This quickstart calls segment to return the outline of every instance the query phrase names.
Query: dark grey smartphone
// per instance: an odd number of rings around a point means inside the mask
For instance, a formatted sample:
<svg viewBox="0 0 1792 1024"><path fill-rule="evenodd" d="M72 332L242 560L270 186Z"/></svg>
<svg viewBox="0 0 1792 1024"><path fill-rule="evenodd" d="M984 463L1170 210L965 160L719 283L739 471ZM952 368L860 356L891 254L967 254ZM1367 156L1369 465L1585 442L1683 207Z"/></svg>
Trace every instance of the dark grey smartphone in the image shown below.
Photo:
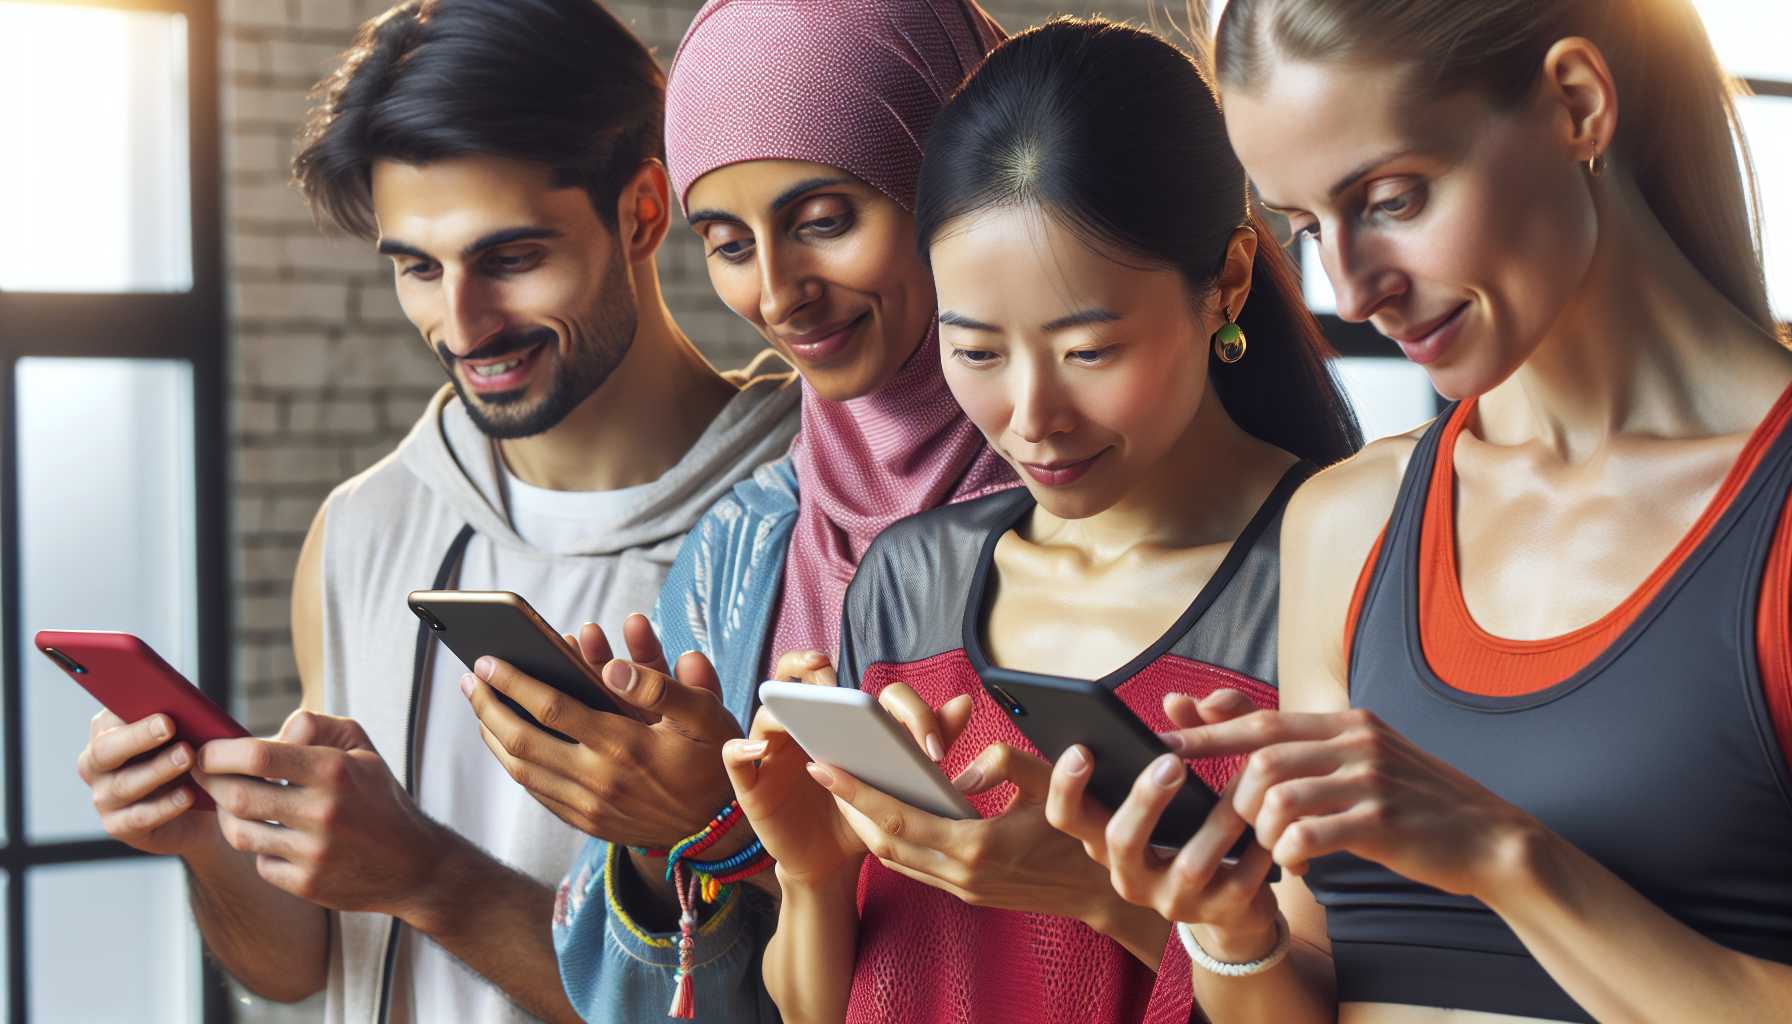
<svg viewBox="0 0 1792 1024"><path fill-rule="evenodd" d="M1080 743L1091 752L1095 768L1086 792L1111 810L1119 807L1130 792L1135 780L1155 759L1170 751L1160 738L1109 689L1090 681L1013 670L991 666L980 674L986 690L1033 745L1052 763L1071 745ZM1198 829L1220 798L1190 770L1185 784L1177 792L1152 833L1153 845L1180 848ZM1254 837L1248 830L1227 856L1237 857Z"/></svg>
<svg viewBox="0 0 1792 1024"><path fill-rule="evenodd" d="M611 699L594 671L587 668L581 655L519 595L504 591L414 591L407 596L408 606L469 669L481 656L494 656L596 710L635 717ZM566 742L575 742L571 737L543 725L512 699L494 690L495 695L530 724Z"/></svg>

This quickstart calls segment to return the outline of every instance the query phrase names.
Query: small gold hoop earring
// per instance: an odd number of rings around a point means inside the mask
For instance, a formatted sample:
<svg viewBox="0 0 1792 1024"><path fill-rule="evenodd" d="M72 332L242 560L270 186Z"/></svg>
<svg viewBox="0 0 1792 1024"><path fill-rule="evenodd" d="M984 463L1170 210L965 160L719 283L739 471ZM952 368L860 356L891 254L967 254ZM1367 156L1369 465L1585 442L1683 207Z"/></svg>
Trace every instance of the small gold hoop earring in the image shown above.
<svg viewBox="0 0 1792 1024"><path fill-rule="evenodd" d="M1606 158L1604 152L1598 152L1587 158L1586 166L1589 176L1598 177L1604 173L1606 166Z"/></svg>
<svg viewBox="0 0 1792 1024"><path fill-rule="evenodd" d="M1213 349L1216 356L1222 363L1229 365L1236 364L1244 358L1247 350L1247 340L1244 332L1234 320L1228 308L1226 312L1226 322L1213 336Z"/></svg>

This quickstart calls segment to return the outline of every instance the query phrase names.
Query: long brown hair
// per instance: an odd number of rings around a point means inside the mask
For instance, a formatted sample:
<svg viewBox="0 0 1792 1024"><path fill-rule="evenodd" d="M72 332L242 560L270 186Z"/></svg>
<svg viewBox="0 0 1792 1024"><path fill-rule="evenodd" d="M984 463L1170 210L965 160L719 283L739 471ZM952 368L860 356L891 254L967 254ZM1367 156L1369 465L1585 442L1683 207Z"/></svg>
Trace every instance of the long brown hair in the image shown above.
<svg viewBox="0 0 1792 1024"><path fill-rule="evenodd" d="M1312 61L1393 61L1413 69L1418 86L1444 94L1470 90L1485 94L1498 109L1513 109L1531 94L1544 56L1557 40L1578 35L1597 44L1609 64L1622 102L1612 155L1632 176L1650 208L1682 253L1730 302L1771 335L1787 342L1772 314L1765 287L1758 188L1736 111L1737 82L1722 71L1701 21L1689 0L1230 0L1217 29L1215 64L1222 86L1248 90L1262 83L1276 58Z"/></svg>

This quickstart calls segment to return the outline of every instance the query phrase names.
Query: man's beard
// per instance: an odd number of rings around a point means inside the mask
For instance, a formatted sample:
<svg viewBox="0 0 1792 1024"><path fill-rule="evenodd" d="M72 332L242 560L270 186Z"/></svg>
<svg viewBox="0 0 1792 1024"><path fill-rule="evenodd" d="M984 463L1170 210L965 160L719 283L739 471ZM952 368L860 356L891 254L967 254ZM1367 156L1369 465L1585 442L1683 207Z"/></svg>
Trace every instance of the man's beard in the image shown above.
<svg viewBox="0 0 1792 1024"><path fill-rule="evenodd" d="M437 354L476 427L496 441L531 437L552 429L603 385L627 355L637 329L638 309L624 270L620 246L612 258L600 290L602 304L585 331L572 322L569 350L563 358L558 358L559 335L548 326L509 331L480 348L478 357L484 359L519 351L552 347L559 360L545 396L532 404L526 404L527 389L482 396L469 395L461 373L454 368L457 359L438 342ZM543 351L535 359L549 355Z"/></svg>

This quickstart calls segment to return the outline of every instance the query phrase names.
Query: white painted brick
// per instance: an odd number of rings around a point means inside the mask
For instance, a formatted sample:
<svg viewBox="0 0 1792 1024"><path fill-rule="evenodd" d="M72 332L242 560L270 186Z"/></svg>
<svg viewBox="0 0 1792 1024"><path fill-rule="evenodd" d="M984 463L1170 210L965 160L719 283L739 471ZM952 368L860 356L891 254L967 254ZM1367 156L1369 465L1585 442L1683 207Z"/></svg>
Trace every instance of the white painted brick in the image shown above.
<svg viewBox="0 0 1792 1024"><path fill-rule="evenodd" d="M253 133L240 131L227 134L224 143L225 169L232 176L247 174L269 176L278 175L282 181L287 171L285 147L280 136L269 133Z"/></svg>
<svg viewBox="0 0 1792 1024"><path fill-rule="evenodd" d="M346 317L349 289L348 285L322 282L244 282L235 288L236 316L249 320L293 320L340 322Z"/></svg>
<svg viewBox="0 0 1792 1024"><path fill-rule="evenodd" d="M307 443L286 443L274 445L239 448L237 455L237 479L244 482L294 484L304 483L333 484L344 478L345 454L339 446ZM302 533L303 523L296 532Z"/></svg>
<svg viewBox="0 0 1792 1024"><path fill-rule="evenodd" d="M318 433L332 435L365 435L379 430L377 404L371 396L357 399L342 398L319 400L304 399L295 401L290 405L287 430L298 433Z"/></svg>
<svg viewBox="0 0 1792 1024"><path fill-rule="evenodd" d="M350 32L343 32L341 43L306 42L275 38L267 44L267 70L282 79L307 81L307 87L328 75L337 65L342 53L350 39Z"/></svg>
<svg viewBox="0 0 1792 1024"><path fill-rule="evenodd" d="M230 430L236 435L261 435L273 433L279 428L279 405L274 400L237 398L231 404Z"/></svg>
<svg viewBox="0 0 1792 1024"><path fill-rule="evenodd" d="M370 327L390 329L395 332L413 333L415 329L407 319L399 302L389 275L378 282L367 282L356 286L353 322L364 329Z"/></svg>
<svg viewBox="0 0 1792 1024"><path fill-rule="evenodd" d="M400 387L415 391L438 388L448 379L439 362L424 346L417 334L406 325L404 329L382 337L353 336L345 342L342 355L344 383L351 381L358 386Z"/></svg>
<svg viewBox="0 0 1792 1024"><path fill-rule="evenodd" d="M283 267L284 247L281 239L276 236L233 232L228 236L227 245L228 259L233 268L239 271L245 270L273 272Z"/></svg>
<svg viewBox="0 0 1792 1024"><path fill-rule="evenodd" d="M261 125L271 124L290 128L296 131L310 105L303 89L275 87L239 86L231 89L223 109L227 127L245 123Z"/></svg>
<svg viewBox="0 0 1792 1024"><path fill-rule="evenodd" d="M730 313L709 309L681 311L677 316L677 321L689 337L705 352L713 348L732 348L731 343L735 337L735 323L739 320Z"/></svg>
<svg viewBox="0 0 1792 1024"><path fill-rule="evenodd" d="M387 456L395 447L402 437L394 437L390 439L357 445L349 454L350 475L361 472Z"/></svg>
<svg viewBox="0 0 1792 1024"><path fill-rule="evenodd" d="M390 291L389 269L384 260L375 253L372 244L358 238L338 236L332 237L314 233L292 235L284 239L285 264L296 270L313 270L333 272L382 275L382 284Z"/></svg>
<svg viewBox="0 0 1792 1024"><path fill-rule="evenodd" d="M307 225L306 230L310 230L311 215L300 193L288 184L280 182L250 185L236 184L228 191L226 203L230 215L235 219L262 221L281 221Z"/></svg>
<svg viewBox="0 0 1792 1024"><path fill-rule="evenodd" d="M219 62L220 73L227 78L234 75L254 76L267 73L269 65L266 45L262 40L227 33L220 41Z"/></svg>
<svg viewBox="0 0 1792 1024"><path fill-rule="evenodd" d="M241 694L252 681L257 681L261 678L262 662L259 649L248 645L239 644L234 646L232 656L232 686L235 693Z"/></svg>
<svg viewBox="0 0 1792 1024"><path fill-rule="evenodd" d="M274 387L321 387L331 382L335 344L320 333L256 337L253 342L238 345L236 369L240 381L247 384Z"/></svg>
<svg viewBox="0 0 1792 1024"><path fill-rule="evenodd" d="M320 505L319 501L313 497L301 495L284 495L273 499L268 529L282 533L303 534L309 530ZM344 457L339 451L338 458Z"/></svg>
<svg viewBox="0 0 1792 1024"><path fill-rule="evenodd" d="M433 393L421 393L406 392L395 394L386 394L382 400L382 419L387 428L393 430L406 430L422 416Z"/></svg>
<svg viewBox="0 0 1792 1024"><path fill-rule="evenodd" d="M242 27L251 26L269 28L285 28L289 22L290 12L288 0L222 0L220 7L220 20L223 25L229 27Z"/></svg>
<svg viewBox="0 0 1792 1024"><path fill-rule="evenodd" d="M258 596L239 600L236 623L241 629L259 631L274 631L290 628L290 596Z"/></svg>
<svg viewBox="0 0 1792 1024"><path fill-rule="evenodd" d="M701 281L707 288L708 284L703 243L687 229L681 220L673 224L661 246L658 263L662 279Z"/></svg>
<svg viewBox="0 0 1792 1024"><path fill-rule="evenodd" d="M259 496L247 497L238 495L232 502L233 527L239 532L248 533L256 533L265 529L268 521L268 499Z"/></svg>
<svg viewBox="0 0 1792 1024"><path fill-rule="evenodd" d="M240 698L237 713L246 728L256 735L271 736L278 732L285 720L300 704L300 693L295 676L279 680L279 688L268 692Z"/></svg>
<svg viewBox="0 0 1792 1024"><path fill-rule="evenodd" d="M663 35L666 16L664 5L637 2L627 3L605 3L606 8L638 37L650 45ZM680 21L681 29L690 19L686 17Z"/></svg>
<svg viewBox="0 0 1792 1024"><path fill-rule="evenodd" d="M298 24L305 29L341 30L346 39L362 20L356 0L298 0Z"/></svg>
<svg viewBox="0 0 1792 1024"><path fill-rule="evenodd" d="M297 545L241 545L238 580L242 584L264 584L273 583L290 587L298 552ZM313 516L321 504L322 494L310 502ZM264 532L265 526L252 530L239 530L246 535L258 535Z"/></svg>

